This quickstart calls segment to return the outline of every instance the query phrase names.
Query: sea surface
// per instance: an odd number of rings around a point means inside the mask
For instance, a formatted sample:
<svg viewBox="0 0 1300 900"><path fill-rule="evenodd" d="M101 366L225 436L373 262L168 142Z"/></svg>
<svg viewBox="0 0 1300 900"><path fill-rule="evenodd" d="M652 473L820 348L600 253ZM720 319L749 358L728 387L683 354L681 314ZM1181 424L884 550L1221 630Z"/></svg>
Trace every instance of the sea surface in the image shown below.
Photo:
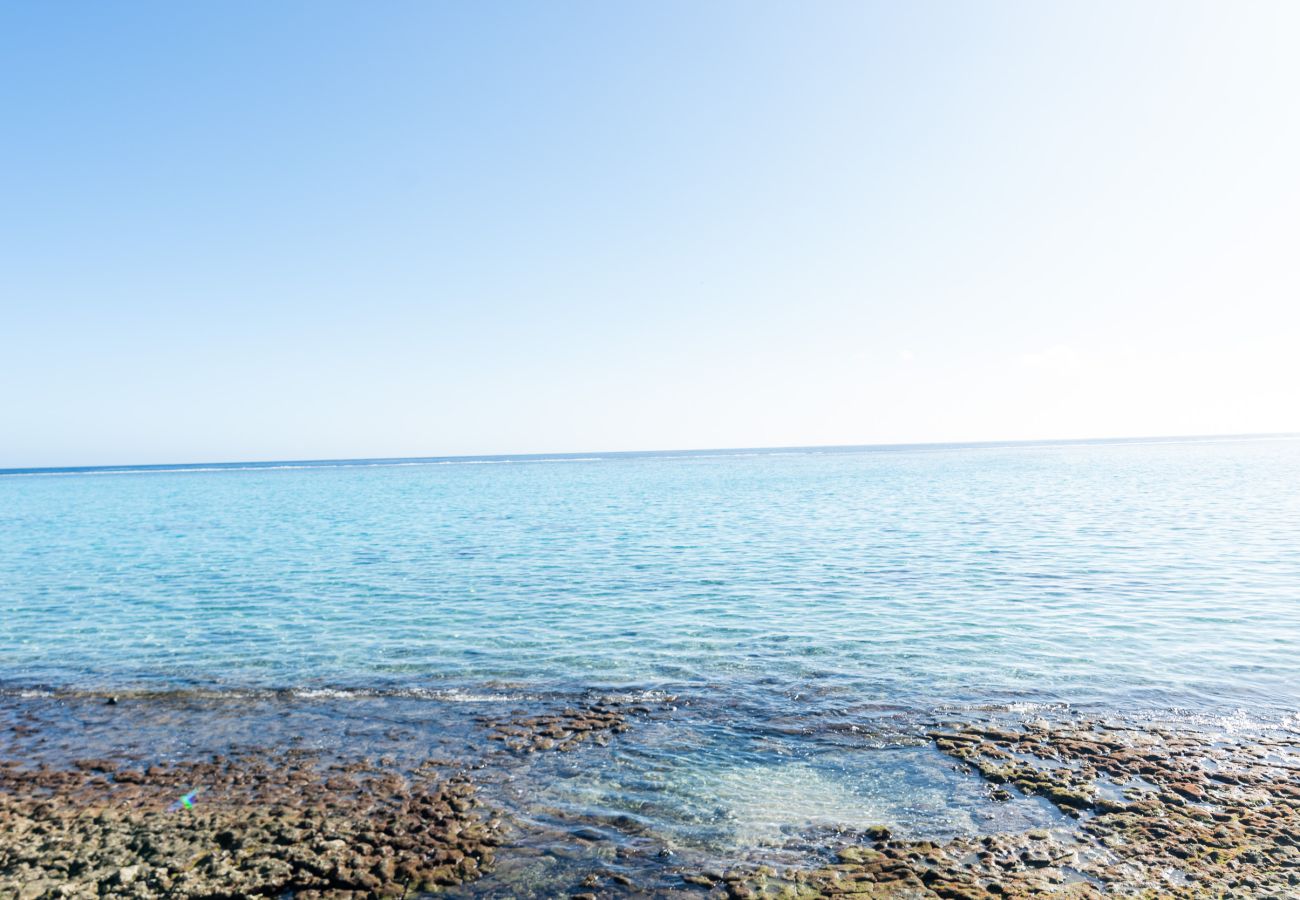
<svg viewBox="0 0 1300 900"><path fill-rule="evenodd" d="M928 836L1052 823L1060 814L1039 799L990 804L985 786L925 743L924 729L949 718L1031 714L1181 721L1225 730L1295 722L1300 705L1300 438L1275 437L320 462L0 472L0 707L47 728L46 753L137 752L176 756L221 744L262 741L341 747L388 739L411 753L481 751L484 721L590 702L644 703L644 720L609 745L503 763L493 796L540 831L594 827L614 847L638 843L669 854L731 858L757 848L781 848L811 831L887 824L904 834ZM116 724L127 707L136 710L129 729Z"/></svg>

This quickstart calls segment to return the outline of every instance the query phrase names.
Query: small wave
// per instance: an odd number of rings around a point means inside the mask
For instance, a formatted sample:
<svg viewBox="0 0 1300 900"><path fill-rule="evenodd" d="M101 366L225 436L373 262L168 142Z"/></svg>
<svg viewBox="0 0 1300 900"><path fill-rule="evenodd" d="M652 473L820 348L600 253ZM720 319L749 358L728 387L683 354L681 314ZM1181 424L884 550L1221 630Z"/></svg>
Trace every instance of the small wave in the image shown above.
<svg viewBox="0 0 1300 900"><path fill-rule="evenodd" d="M670 703L678 700L678 695L664 690L656 689L646 689L646 690L610 693L600 694L601 702L622 704L633 703Z"/></svg>
<svg viewBox="0 0 1300 900"><path fill-rule="evenodd" d="M309 688L195 687L155 689L143 688L64 688L0 687L0 697L19 699L90 699L101 701L110 697L117 701L131 700L146 702L222 701L327 700L408 699L453 703L476 703L515 702L545 699L540 695L511 691L495 691L452 688L420 688L416 687L370 688L315 687Z"/></svg>
<svg viewBox="0 0 1300 900"><path fill-rule="evenodd" d="M286 691L289 696L300 699L357 699L408 698L460 703L516 702L538 698L520 693L498 693L452 689L398 688L387 689L347 688L299 688Z"/></svg>

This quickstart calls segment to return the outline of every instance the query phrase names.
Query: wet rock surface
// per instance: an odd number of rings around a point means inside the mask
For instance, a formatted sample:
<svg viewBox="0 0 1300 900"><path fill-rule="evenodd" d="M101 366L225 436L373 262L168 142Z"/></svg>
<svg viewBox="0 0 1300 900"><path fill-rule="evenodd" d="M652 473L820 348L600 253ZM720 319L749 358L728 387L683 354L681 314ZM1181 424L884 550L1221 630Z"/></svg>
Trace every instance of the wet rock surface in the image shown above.
<svg viewBox="0 0 1300 900"><path fill-rule="evenodd" d="M1299 897L1300 886L1300 741L1288 732L1244 734L1108 721L1029 721L1009 715L910 728L905 740L920 743L936 766L986 786L988 810L1032 803L1051 813L1049 826L917 840L902 820L848 831L838 824L794 828L777 844L723 851L676 845L637 810L539 799L536 793L553 779L634 750L648 728L672 736L682 728L675 705L602 702L469 713L459 751L438 719L400 718L392 707L367 707L365 735L382 737L380 753L229 747L220 755L193 753L178 761L136 752L60 758L40 756L56 736L44 719L17 719L0 751L0 897L351 898L419 897L434 893L487 897L614 896L1027 898L1032 897ZM872 754L870 741L840 737L834 747ZM128 730L143 721L128 702L123 723ZM352 740L362 730L349 718L340 734Z"/></svg>
<svg viewBox="0 0 1300 900"><path fill-rule="evenodd" d="M571 751L587 740L602 747L608 745L611 735L626 732L630 726L628 722L629 715L648 715L653 711L649 706L635 705L625 708L617 704L593 704L577 709L570 707L553 714L521 716L504 721L481 720L490 730L489 740L498 742L510 751L523 754L544 751Z"/></svg>
<svg viewBox="0 0 1300 900"><path fill-rule="evenodd" d="M301 898L398 897L464 883L492 866L502 827L480 803L469 777L429 764L406 776L374 768L368 761L323 766L305 753L214 758L206 762L126 768L109 759L85 759L66 769L26 768L12 761L0 763L0 897L29 899L50 897L225 898L285 895Z"/></svg>
<svg viewBox="0 0 1300 900"><path fill-rule="evenodd" d="M485 784L500 790L534 762L581 748L600 754L635 723L667 708L665 702L640 703L608 698L567 706L501 701L492 715L458 714L461 709L403 700L347 706L347 714L334 721L332 701L282 704L278 699L130 698L103 715L103 698L45 696L34 703L10 701L0 739L0 900L54 897L297 898L419 897L448 891L490 896L549 896L585 858L602 855L624 820L601 821L566 812L574 821L559 828L521 820L484 795ZM616 865L591 883L626 892L634 880ZM140 735L171 736L194 729L185 741L154 751ZM260 727L272 751L248 741ZM95 747L83 757L70 751L79 746Z"/></svg>
<svg viewBox="0 0 1300 900"><path fill-rule="evenodd" d="M1283 735L1235 742L1160 727L1138 728L1086 721L1063 727L1034 722L1007 729L963 725L929 732L935 746L1007 793L1008 789L1043 797L1080 822L1076 828L963 837L943 843L892 839L887 829L873 830L838 848L829 864L807 869L746 868L727 872L683 872L683 883L726 897L814 897L821 896L989 898L1140 896L1182 898L1295 898L1300 892L1300 742Z"/></svg>

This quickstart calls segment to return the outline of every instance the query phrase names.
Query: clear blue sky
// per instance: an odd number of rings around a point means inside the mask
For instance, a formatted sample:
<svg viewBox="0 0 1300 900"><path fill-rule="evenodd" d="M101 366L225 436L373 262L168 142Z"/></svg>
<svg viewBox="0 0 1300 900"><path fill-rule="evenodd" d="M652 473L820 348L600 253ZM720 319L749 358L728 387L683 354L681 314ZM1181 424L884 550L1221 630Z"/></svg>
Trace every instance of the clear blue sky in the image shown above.
<svg viewBox="0 0 1300 900"><path fill-rule="evenodd" d="M309 2L5 3L0 16L0 466L1061 437L1300 430L1300 3L1074 3L368 3Z"/></svg>

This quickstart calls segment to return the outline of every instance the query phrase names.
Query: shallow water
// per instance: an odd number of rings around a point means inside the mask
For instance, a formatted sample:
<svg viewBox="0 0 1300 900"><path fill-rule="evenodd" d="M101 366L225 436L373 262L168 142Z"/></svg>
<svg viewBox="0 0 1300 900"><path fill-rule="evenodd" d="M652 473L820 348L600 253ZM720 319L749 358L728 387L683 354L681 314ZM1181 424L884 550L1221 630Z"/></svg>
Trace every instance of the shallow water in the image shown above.
<svg viewBox="0 0 1300 900"><path fill-rule="evenodd" d="M988 804L985 788L918 739L929 722L978 709L1162 716L1219 724L1283 721L1300 709L1300 440L1243 440L618 456L578 459L17 475L0 477L0 679L8 717L39 712L52 754L103 746L177 755L245 738L336 745L409 741L411 753L479 751L475 717L543 710L590 697L647 698L656 712L609 746L503 763L492 791L538 828L607 827L611 841L643 842L676 854L786 845L812 830L887 824L917 837L1050 823L1057 814L1036 800ZM122 697L116 712L77 698L99 692ZM130 734L113 725L134 709Z"/></svg>

